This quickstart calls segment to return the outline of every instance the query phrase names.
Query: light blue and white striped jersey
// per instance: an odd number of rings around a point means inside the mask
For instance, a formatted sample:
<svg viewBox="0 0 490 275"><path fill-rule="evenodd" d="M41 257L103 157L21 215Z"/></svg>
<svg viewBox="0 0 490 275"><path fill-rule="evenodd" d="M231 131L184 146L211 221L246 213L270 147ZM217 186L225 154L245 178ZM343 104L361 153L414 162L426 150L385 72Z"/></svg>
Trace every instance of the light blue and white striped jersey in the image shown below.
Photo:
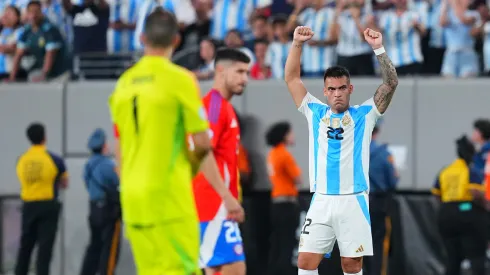
<svg viewBox="0 0 490 275"><path fill-rule="evenodd" d="M16 45L19 40L23 32L23 29L24 28L20 27L16 29L7 28L3 28L0 33L0 45ZM13 55L9 55L2 53L0 53L0 74L9 73L11 71L13 63Z"/></svg>
<svg viewBox="0 0 490 275"><path fill-rule="evenodd" d="M372 53L372 49L369 45L361 36L356 26L356 24L349 11L343 11L338 18L339 22L340 30L339 39L337 47L337 54L340 56L354 56L359 55L368 54ZM365 25L367 20L367 14L363 12L361 15L361 24Z"/></svg>
<svg viewBox="0 0 490 275"><path fill-rule="evenodd" d="M136 29L135 28L133 43L134 41L134 49L141 50L143 46L140 41L140 37L143 32L145 21L146 23L146 17L154 10L158 7L161 7L166 10L174 14L177 19L179 23L183 23L187 25L192 24L196 20L196 16L195 11L190 0L160 0L162 1L154 0L141 0L139 5L137 14Z"/></svg>
<svg viewBox="0 0 490 275"><path fill-rule="evenodd" d="M379 112L372 98L360 105L352 106L342 114L336 114L332 112L329 106L323 103L308 92L298 110L306 116L308 122L309 136L309 167L310 191L323 194L334 195L354 194L369 190L369 169L370 147L372 132L377 120L382 116Z"/></svg>
<svg viewBox="0 0 490 275"><path fill-rule="evenodd" d="M383 41L388 55L392 61L395 67L404 66L416 63L423 63L423 57L421 47L421 38L419 33L413 25L414 20L422 24L421 17L414 11L406 11L402 14L399 17L394 10L382 12L379 21L379 26L383 32Z"/></svg>
<svg viewBox="0 0 490 275"><path fill-rule="evenodd" d="M419 15L420 21L427 29L429 25L429 10L430 8L429 3L423 0L416 0L418 1L413 1L410 7L410 10L413 11Z"/></svg>
<svg viewBox="0 0 490 275"><path fill-rule="evenodd" d="M484 27L483 46L484 67L485 72L489 72L490 70L490 22L486 22Z"/></svg>
<svg viewBox="0 0 490 275"><path fill-rule="evenodd" d="M447 41L446 40L446 35L444 29L440 24L440 19L442 8L441 7L442 0L435 0L430 11L429 16L429 23L428 28L431 30L429 40L429 46L433 48L446 48Z"/></svg>
<svg viewBox="0 0 490 275"><path fill-rule="evenodd" d="M128 24L136 24L137 19L138 5L139 0L113 0L109 2L110 4L110 23L119 21ZM134 48L134 30L115 30L111 28L108 28L107 33L107 48L109 53L133 52Z"/></svg>
<svg viewBox="0 0 490 275"><path fill-rule="evenodd" d="M29 0L0 0L0 16L2 16L4 11L6 7L10 6L14 6L18 8L22 13L29 2Z"/></svg>
<svg viewBox="0 0 490 275"><path fill-rule="evenodd" d="M482 23L478 11L471 10L465 11L465 16L475 18L475 23L472 25L466 25L461 22L457 17L453 9L448 9L448 15L449 25L444 28L446 35L447 47L445 48L449 51L474 50L475 38L471 34L472 28L481 26Z"/></svg>
<svg viewBox="0 0 490 275"><path fill-rule="evenodd" d="M72 20L71 16L65 12L62 2L62 0L52 0L49 5L43 4L42 10L44 14L48 20L58 27L61 33L66 40L68 45L72 44L74 40L74 34Z"/></svg>
<svg viewBox="0 0 490 275"><path fill-rule="evenodd" d="M244 40L248 40L252 38L251 28L249 24L249 20L250 16L255 9L267 6L271 4L273 0L213 0L213 7L211 20L210 35L214 38L221 40L224 39L229 30L238 29L243 35Z"/></svg>
<svg viewBox="0 0 490 275"><path fill-rule="evenodd" d="M323 41L328 40L334 17L335 12L333 8L325 7L317 11L312 8L307 8L299 15L298 20L300 24L311 28L315 34L312 40ZM303 48L302 63L303 71L307 73L317 73L322 72L332 66L335 61L335 46L317 47L311 47L306 42Z"/></svg>
<svg viewBox="0 0 490 275"><path fill-rule="evenodd" d="M278 79L284 78L284 70L289 50L292 44L292 42L283 43L276 41L269 44L266 54L265 59L265 64L271 68L272 77Z"/></svg>

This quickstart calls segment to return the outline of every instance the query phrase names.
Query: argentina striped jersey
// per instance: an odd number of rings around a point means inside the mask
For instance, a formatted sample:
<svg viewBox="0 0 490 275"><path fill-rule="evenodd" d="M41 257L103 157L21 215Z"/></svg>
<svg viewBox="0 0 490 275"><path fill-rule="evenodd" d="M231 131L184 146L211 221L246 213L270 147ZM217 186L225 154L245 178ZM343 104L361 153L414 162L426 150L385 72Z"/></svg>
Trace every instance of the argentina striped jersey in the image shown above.
<svg viewBox="0 0 490 275"><path fill-rule="evenodd" d="M311 40L324 41L329 39L330 29L332 26L335 10L329 7L325 7L317 11L312 8L308 8L300 14L298 20L300 24L311 28L315 34ZM306 42L303 49L302 59L303 71L309 73L315 73L322 72L331 67L334 62L335 54L335 46L309 46Z"/></svg>
<svg viewBox="0 0 490 275"><path fill-rule="evenodd" d="M112 0L110 3L110 22L116 22L120 21L126 24L135 24L137 19L138 4L138 0ZM134 30L115 30L111 28L108 28L107 33L107 48L109 53L130 52L134 50L134 41L135 37L134 34Z"/></svg>
<svg viewBox="0 0 490 275"><path fill-rule="evenodd" d="M429 24L429 29L431 30L429 39L429 43L430 47L437 48L445 48L447 43L446 39L446 35L444 29L440 24L440 18L442 10L441 6L442 2L441 0L435 0L430 11L428 20Z"/></svg>
<svg viewBox="0 0 490 275"><path fill-rule="evenodd" d="M395 67L410 65L411 64L424 62L421 48L421 38L419 33L415 28L412 22L416 21L423 25L421 18L415 11L407 11L400 15L397 15L395 10L383 12L379 20L379 25L383 32L383 38L387 52Z"/></svg>
<svg viewBox="0 0 490 275"><path fill-rule="evenodd" d="M309 167L310 191L323 194L334 195L354 194L369 190L369 170L370 146L372 131L378 118L382 116L376 107L372 98L360 105L350 106L346 112L339 114L333 113L328 105L323 103L308 92L298 110L306 116L308 122L309 136Z"/></svg>
<svg viewBox="0 0 490 275"><path fill-rule="evenodd" d="M367 54L371 54L372 50L371 46L362 38L357 28L356 23L349 11L345 11L340 14L338 19L338 23L340 28L339 40L337 46L337 54L341 56L353 56ZM361 13L361 24L366 26L367 20L369 15L363 10Z"/></svg>
<svg viewBox="0 0 490 275"><path fill-rule="evenodd" d="M292 42L283 43L276 41L270 44L267 50L265 58L265 64L271 68L272 77L278 79L282 79L284 76L284 70L289 50L292 44Z"/></svg>

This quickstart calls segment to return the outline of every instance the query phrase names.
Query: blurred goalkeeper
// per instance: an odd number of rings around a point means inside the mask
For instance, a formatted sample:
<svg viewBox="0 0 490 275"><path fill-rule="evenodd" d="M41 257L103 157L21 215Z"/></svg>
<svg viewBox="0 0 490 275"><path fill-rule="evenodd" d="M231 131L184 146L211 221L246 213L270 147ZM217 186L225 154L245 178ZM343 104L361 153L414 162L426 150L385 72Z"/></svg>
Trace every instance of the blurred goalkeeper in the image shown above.
<svg viewBox="0 0 490 275"><path fill-rule="evenodd" d="M199 251L199 226L191 184L193 171L197 171L200 163L207 158L212 160L211 143L208 134L209 127L205 110L201 99L197 81L191 72L171 63L170 58L175 46L179 44L178 23L172 14L161 9L157 9L147 17L141 39L145 53L141 60L121 76L111 97L109 103L117 140L116 150L116 159L120 166L120 187L122 211L126 229L139 275L191 275L201 273L198 265ZM209 177L215 179L220 177L216 162L207 160L203 168ZM232 201L225 206L230 213L244 213L239 204ZM217 190L226 190L221 195L231 197L227 188L218 179L210 182ZM193 140L194 150L189 153L186 141L186 133L190 134Z"/></svg>

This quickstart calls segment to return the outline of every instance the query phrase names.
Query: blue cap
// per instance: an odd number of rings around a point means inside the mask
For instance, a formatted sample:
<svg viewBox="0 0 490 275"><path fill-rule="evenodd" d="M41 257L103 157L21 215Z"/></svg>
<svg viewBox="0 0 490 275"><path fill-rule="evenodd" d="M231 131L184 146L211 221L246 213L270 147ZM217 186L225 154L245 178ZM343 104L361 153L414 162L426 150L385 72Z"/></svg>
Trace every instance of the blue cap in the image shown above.
<svg viewBox="0 0 490 275"><path fill-rule="evenodd" d="M93 132L88 141L88 147L90 150L94 150L101 149L105 143L106 137L104 130L100 128L98 128Z"/></svg>

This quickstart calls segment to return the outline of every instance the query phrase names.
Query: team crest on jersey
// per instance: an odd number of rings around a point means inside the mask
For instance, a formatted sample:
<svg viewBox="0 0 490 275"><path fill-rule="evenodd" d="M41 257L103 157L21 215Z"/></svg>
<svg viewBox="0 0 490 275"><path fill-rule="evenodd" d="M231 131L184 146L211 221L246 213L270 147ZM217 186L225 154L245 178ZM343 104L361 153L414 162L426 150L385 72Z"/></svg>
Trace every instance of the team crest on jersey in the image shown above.
<svg viewBox="0 0 490 275"><path fill-rule="evenodd" d="M342 121L341 121L343 126L345 127L351 124L352 120L350 116L346 114L342 119Z"/></svg>
<svg viewBox="0 0 490 275"><path fill-rule="evenodd" d="M243 254L243 246L240 244L236 244L234 247L234 252L238 255L239 255Z"/></svg>
<svg viewBox="0 0 490 275"><path fill-rule="evenodd" d="M328 126L330 126L330 118L329 117L325 117L321 120Z"/></svg>
<svg viewBox="0 0 490 275"><path fill-rule="evenodd" d="M339 128L340 126L340 118L332 118L332 125L330 125L334 128Z"/></svg>

